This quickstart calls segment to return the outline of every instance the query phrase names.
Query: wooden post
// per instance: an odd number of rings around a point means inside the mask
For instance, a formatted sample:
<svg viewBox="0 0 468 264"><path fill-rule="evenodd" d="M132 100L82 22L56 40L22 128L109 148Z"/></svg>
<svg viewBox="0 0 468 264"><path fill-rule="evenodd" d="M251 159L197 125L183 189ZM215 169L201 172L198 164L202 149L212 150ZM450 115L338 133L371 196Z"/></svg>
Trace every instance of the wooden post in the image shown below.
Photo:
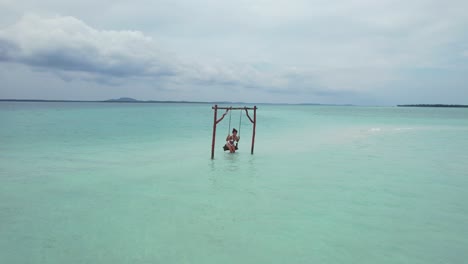
<svg viewBox="0 0 468 264"><path fill-rule="evenodd" d="M254 105L254 109L253 128L252 140L251 149L251 154L253 154L254 150L255 137L256 129L256 111L257 107L255 106Z"/></svg>
<svg viewBox="0 0 468 264"><path fill-rule="evenodd" d="M217 116L217 111L218 107L216 104L214 107L214 120L213 129L212 144L211 155L211 159L214 159L215 140L216 134Z"/></svg>

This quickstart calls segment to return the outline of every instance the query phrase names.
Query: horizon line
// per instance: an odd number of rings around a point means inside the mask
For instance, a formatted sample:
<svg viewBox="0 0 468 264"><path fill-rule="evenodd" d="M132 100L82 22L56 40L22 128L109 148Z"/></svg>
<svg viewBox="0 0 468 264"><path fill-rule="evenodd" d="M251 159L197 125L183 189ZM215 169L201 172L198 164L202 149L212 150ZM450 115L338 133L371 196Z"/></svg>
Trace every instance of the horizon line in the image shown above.
<svg viewBox="0 0 468 264"><path fill-rule="evenodd" d="M436 103L430 104L426 103L410 104L382 105L368 105L346 104L318 103L288 103L282 102L278 103L258 102L253 103L251 102L225 101L199 101L177 100L139 100L132 98L122 97L117 99L97 100L78 100L56 99L13 99L9 98L5 99L0 98L0 102L53 102L76 103L145 103L175 103L198 104L238 104L236 105L245 104L252 105L256 104L263 105L294 105L337 106L370 106L379 107L377 106L386 107L455 107L468 108L468 105L460 104L446 104Z"/></svg>
<svg viewBox="0 0 468 264"><path fill-rule="evenodd" d="M84 100L62 99L17 99L5 98L7 99L0 98L0 102L68 102L99 103L179 103L202 104L252 104L275 105L325 105L348 106L359 106L354 104L339 104L317 103L289 103L281 102L277 103L259 102L250 102L228 101L199 101L177 100L139 100L131 98L108 99L106 100Z"/></svg>

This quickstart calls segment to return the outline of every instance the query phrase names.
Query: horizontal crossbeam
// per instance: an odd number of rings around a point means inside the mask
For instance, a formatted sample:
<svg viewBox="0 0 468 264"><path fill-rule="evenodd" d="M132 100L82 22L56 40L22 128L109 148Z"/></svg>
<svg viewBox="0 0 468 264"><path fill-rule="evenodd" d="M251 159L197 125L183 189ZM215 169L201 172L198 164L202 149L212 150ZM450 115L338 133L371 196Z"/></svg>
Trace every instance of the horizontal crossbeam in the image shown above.
<svg viewBox="0 0 468 264"><path fill-rule="evenodd" d="M217 109L221 109L236 110L245 110L245 109L249 110L253 110L255 108L251 107L217 107ZM212 107L212 109L215 109L215 107Z"/></svg>

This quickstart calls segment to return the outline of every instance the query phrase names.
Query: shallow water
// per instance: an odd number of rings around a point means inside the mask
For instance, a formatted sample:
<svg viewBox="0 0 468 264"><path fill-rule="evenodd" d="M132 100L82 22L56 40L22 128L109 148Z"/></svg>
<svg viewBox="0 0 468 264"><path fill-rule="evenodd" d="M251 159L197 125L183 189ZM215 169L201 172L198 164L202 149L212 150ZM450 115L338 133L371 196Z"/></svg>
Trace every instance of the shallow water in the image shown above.
<svg viewBox="0 0 468 264"><path fill-rule="evenodd" d="M259 105L255 155L250 154L252 124L242 116L240 150L235 154L223 153L222 148L229 127L228 116L218 125L215 159L210 159L213 112L209 104L116 104L94 103L2 103L0 107L0 263L464 263L468 257L468 191L468 109L371 107ZM239 112L232 112L231 128L239 126Z"/></svg>

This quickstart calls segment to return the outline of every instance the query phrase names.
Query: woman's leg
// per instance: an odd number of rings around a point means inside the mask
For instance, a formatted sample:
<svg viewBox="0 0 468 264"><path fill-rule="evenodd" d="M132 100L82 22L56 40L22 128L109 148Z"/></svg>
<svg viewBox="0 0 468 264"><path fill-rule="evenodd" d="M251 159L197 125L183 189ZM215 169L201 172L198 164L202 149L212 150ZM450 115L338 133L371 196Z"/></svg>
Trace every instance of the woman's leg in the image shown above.
<svg viewBox="0 0 468 264"><path fill-rule="evenodd" d="M228 146L230 150L230 153L234 153L235 151L235 146L229 143L228 142Z"/></svg>

